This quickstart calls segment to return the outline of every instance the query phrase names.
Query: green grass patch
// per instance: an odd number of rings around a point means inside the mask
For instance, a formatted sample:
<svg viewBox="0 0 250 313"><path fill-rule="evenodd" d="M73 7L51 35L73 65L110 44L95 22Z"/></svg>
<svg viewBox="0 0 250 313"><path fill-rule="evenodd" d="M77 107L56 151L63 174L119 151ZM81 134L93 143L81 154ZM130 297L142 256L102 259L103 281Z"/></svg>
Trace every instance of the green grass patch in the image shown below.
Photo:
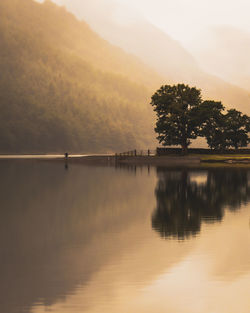
<svg viewBox="0 0 250 313"><path fill-rule="evenodd" d="M200 155L200 157L201 161L208 162L224 162L232 160L233 161L250 161L250 154L238 154L233 155Z"/></svg>

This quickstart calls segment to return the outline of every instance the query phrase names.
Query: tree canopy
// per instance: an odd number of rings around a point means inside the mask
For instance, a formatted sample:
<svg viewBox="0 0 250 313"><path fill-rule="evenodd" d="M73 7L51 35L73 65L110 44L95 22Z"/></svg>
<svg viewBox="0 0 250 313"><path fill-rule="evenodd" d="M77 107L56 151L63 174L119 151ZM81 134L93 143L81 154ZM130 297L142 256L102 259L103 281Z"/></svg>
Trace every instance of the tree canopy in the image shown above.
<svg viewBox="0 0 250 313"><path fill-rule="evenodd" d="M166 85L161 87L152 97L151 104L156 112L157 116L155 131L158 135L157 138L163 146L180 145L184 153L187 153L187 149L190 144L192 139L196 139L198 136L206 138L208 146L212 149L223 151L228 148L232 147L236 149L247 146L249 142L250 118L242 113L232 108L225 113L225 108L222 103L218 101L208 100L203 101L201 95L201 91L194 87L182 84L172 86Z"/></svg>
<svg viewBox="0 0 250 313"><path fill-rule="evenodd" d="M161 87L152 97L152 101L151 103L157 115L157 119L155 131L158 133L158 141L164 145L180 145L185 153L191 142L191 139L196 139L199 133L199 122L197 118L197 109L201 104L201 91L193 87L192 88L183 84L173 85L174 86L166 85Z"/></svg>
<svg viewBox="0 0 250 313"><path fill-rule="evenodd" d="M201 137L205 137L207 141L208 146L212 149L223 150L226 148L226 141L224 128L225 126L225 119L223 113L224 107L221 102L211 101L213 100L206 100L208 101L203 101L199 109L198 113L200 117L201 126L200 135Z"/></svg>
<svg viewBox="0 0 250 313"><path fill-rule="evenodd" d="M249 142L249 136L248 136L250 129L250 119L249 117L234 109L230 109L225 116L225 131L226 143L228 147L233 147L236 149L247 146Z"/></svg>

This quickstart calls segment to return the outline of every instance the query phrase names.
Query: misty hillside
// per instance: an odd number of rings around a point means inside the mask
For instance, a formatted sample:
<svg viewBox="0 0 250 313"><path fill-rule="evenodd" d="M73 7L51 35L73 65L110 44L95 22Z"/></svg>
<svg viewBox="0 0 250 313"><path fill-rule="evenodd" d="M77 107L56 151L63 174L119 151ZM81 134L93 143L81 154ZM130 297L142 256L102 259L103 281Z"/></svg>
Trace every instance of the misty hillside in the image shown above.
<svg viewBox="0 0 250 313"><path fill-rule="evenodd" d="M199 44L194 45L193 52L203 68L217 75L230 82L248 90L250 90L250 65L249 61L250 49L250 33L246 31L227 26L215 27L209 29L203 36L198 38ZM212 48L216 46L216 50Z"/></svg>
<svg viewBox="0 0 250 313"><path fill-rule="evenodd" d="M83 22L78 21L72 14L48 1L43 4L39 4L31 0L0 0L0 105L1 109L0 124L0 152L62 152L66 151L75 152L100 152L113 151L150 146L153 142L153 115L149 102L152 91L162 83L160 77L136 58L111 45L96 34Z"/></svg>
<svg viewBox="0 0 250 313"><path fill-rule="evenodd" d="M112 0L85 0L87 1L75 0L70 1L64 0L59 1L80 18L86 20L96 32L112 43L121 47L125 50L136 55L147 64L154 69L164 77L167 83L178 83L182 82L201 89L204 98L220 100L228 107L235 107L249 114L250 95L246 83L245 85L235 86L236 80L231 80L225 75L224 80L213 75L208 74L202 70L196 60L181 44L174 40L164 32L151 24L138 14L129 9L124 6L115 4ZM207 72L216 73L210 69L223 67L228 70L232 67L240 75L246 73L242 66L234 66L234 64L242 65L241 57L238 53L237 58L233 59L233 51L239 50L244 52L244 45L238 46L239 41L235 35L230 40L230 35L226 36L221 35L220 44L212 44L207 48L213 49L214 58L209 56L204 56L203 61L208 63ZM220 55L220 46L227 41L228 45L227 55L231 55L231 58L224 58L226 50ZM122 20L120 12L125 12L126 19ZM207 43L207 37L205 36L200 40ZM105 7L109 7L109 15L106 14ZM219 60L217 63L212 64L215 57ZM246 62L246 57L242 59ZM247 70L248 65L244 66Z"/></svg>

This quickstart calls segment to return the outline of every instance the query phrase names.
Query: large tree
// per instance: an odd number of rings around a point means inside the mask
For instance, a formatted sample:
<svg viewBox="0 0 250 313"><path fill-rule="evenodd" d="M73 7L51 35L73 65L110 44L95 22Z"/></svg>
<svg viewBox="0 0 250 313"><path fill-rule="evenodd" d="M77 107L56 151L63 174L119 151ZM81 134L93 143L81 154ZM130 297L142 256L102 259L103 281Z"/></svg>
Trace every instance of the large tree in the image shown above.
<svg viewBox="0 0 250 313"><path fill-rule="evenodd" d="M240 147L246 147L249 142L250 118L242 113L234 109L228 110L226 114L223 114L224 107L221 102L209 101L204 101L201 105L199 109L199 114L201 123L201 130L200 135L206 138L209 147L212 149L224 151L226 149L230 147L237 149Z"/></svg>
<svg viewBox="0 0 250 313"><path fill-rule="evenodd" d="M249 141L249 136L248 136L250 129L250 118L242 113L234 109L230 109L232 110L228 110L226 115L225 116L225 131L227 143L228 146L237 149L240 147L245 147L248 145Z"/></svg>
<svg viewBox="0 0 250 313"><path fill-rule="evenodd" d="M210 100L205 100L201 105L198 110L199 118L201 123L201 127L200 136L206 138L208 146L212 149L219 150L225 150L227 146L226 134L225 129L226 121L225 116L223 113L224 107L221 102L218 102Z"/></svg>
<svg viewBox="0 0 250 313"><path fill-rule="evenodd" d="M161 87L152 97L152 101L151 103L157 115L157 119L155 131L158 133L158 139L164 146L173 145L181 145L183 152L187 154L187 149L191 142L191 139L196 139L199 133L200 121L197 114L197 110L202 103L200 90L183 84L173 85L174 86L166 85Z"/></svg>

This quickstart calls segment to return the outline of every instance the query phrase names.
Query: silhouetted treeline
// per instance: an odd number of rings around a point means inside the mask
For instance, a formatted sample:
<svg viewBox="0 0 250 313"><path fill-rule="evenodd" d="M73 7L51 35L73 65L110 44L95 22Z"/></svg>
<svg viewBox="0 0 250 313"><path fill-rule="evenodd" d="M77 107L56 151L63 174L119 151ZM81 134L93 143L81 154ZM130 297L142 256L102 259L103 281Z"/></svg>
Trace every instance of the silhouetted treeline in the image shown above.
<svg viewBox="0 0 250 313"><path fill-rule="evenodd" d="M155 193L157 201L157 206L152 217L152 227L160 233L162 237L176 237L180 239L184 239L196 234L200 231L202 222L212 222L222 220L225 208L232 210L236 210L250 199L249 171L245 169L228 169L210 169L206 172L192 172L187 169L179 170L164 170L158 169L158 182Z"/></svg>
<svg viewBox="0 0 250 313"><path fill-rule="evenodd" d="M153 85L159 82L158 76L135 58L112 46L98 36L83 22L79 21L71 14L47 0L43 5L30 0L0 0L0 101L0 152L41 152L64 151L85 152L121 150L125 150L134 146L148 146L153 141L153 132L151 107L147 105Z"/></svg>

